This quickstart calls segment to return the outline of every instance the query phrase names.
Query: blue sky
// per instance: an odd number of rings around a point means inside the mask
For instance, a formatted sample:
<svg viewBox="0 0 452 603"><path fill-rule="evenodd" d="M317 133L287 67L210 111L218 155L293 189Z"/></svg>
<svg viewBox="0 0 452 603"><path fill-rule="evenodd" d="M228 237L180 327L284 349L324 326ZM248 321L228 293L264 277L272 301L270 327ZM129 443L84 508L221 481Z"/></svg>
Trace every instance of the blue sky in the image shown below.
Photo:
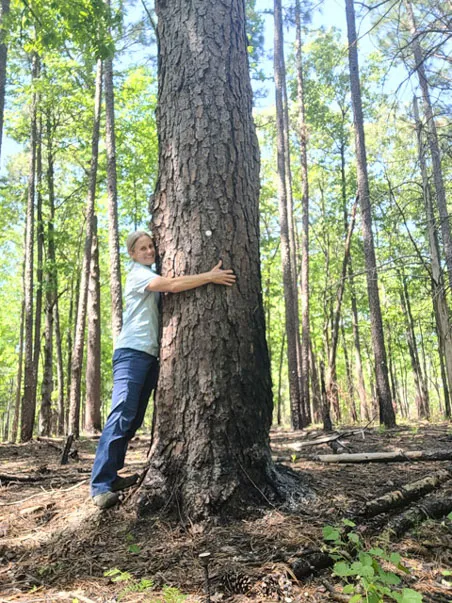
<svg viewBox="0 0 452 603"><path fill-rule="evenodd" d="M312 28L319 28L323 26L327 28L334 26L342 30L345 40L346 36L345 5L345 0L321 0L313 13ZM366 55L375 50L374 39L371 33L366 33L373 28L369 17L363 18L357 16L357 30L360 38L359 47L361 64L363 64ZM4 171L5 163L10 155L19 151L21 147L8 138L4 136L0 168L0 172ZM271 55L273 46L273 19L271 15L265 15L265 45L269 54ZM401 81L407 76L404 70L399 68L393 70L387 82L387 92L393 92ZM271 82L269 82L269 90L266 98L258 101L258 106L262 108L267 105L272 105L274 101L274 94ZM257 0L257 10L273 10L273 0ZM138 17L142 10L140 2L129 13L129 18L132 20ZM290 45L293 41L294 32L285 31L286 43ZM263 67L270 75L272 71L272 62L270 57ZM399 92L401 96L406 92L411 96L408 85Z"/></svg>

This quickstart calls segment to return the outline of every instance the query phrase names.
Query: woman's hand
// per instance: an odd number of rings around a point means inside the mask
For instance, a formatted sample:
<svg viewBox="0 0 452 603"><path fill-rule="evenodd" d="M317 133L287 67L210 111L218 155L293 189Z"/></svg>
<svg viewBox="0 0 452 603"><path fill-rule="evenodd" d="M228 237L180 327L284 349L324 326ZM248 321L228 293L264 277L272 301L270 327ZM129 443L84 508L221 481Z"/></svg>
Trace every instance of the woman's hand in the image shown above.
<svg viewBox="0 0 452 603"><path fill-rule="evenodd" d="M212 283L222 285L228 286L232 286L236 281L236 276L231 269L225 269L225 270L221 268L222 264L222 260L220 260L217 265L214 266L208 274Z"/></svg>

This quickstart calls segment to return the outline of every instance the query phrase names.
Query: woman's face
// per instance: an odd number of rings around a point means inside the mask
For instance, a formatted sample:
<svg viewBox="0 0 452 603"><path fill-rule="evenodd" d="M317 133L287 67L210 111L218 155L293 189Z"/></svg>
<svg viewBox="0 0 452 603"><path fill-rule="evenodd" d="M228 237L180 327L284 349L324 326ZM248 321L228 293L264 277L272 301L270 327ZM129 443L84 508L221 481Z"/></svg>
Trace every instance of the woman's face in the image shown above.
<svg viewBox="0 0 452 603"><path fill-rule="evenodd" d="M131 258L135 261L146 266L151 266L155 261L155 249L153 241L148 236L144 235L137 239L132 251L130 253Z"/></svg>

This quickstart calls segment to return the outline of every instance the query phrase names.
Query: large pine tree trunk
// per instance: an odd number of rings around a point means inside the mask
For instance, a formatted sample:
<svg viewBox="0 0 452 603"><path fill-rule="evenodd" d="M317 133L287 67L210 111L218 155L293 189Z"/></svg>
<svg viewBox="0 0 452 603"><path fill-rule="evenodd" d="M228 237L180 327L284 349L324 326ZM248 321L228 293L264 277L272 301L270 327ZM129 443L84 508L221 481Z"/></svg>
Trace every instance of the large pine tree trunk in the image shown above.
<svg viewBox="0 0 452 603"><path fill-rule="evenodd" d="M309 193L307 148L308 144L308 137L305 113L303 67L302 55L300 1L296 0L295 8L296 28L296 54L297 76L297 97L299 112L300 161L302 184L302 219L301 242L301 302L302 324L301 355L301 406L308 425L311 421L310 396L310 331L309 308Z"/></svg>
<svg viewBox="0 0 452 603"><path fill-rule="evenodd" d="M24 389L21 408L21 441L25 442L32 438L35 418L35 368L33 356L33 329L34 317L33 313L34 251L34 230L35 214L34 210L35 194L36 160L37 134L37 118L38 96L34 90L32 97L30 113L31 125L27 208L26 223L24 297L25 311L24 334ZM32 56L32 81L36 80L39 74L39 60L36 54Z"/></svg>
<svg viewBox="0 0 452 603"><path fill-rule="evenodd" d="M372 228L372 222L364 128L358 61L356 27L353 0L346 0L346 11L349 49L349 60L351 92L354 115L355 140L357 163L358 189L362 219L362 226L365 261L367 276L367 285L371 324L372 344L375 362L376 393L379 406L380 422L387 427L394 427L396 423L390 388L386 353L379 295L377 270Z"/></svg>
<svg viewBox="0 0 452 603"><path fill-rule="evenodd" d="M116 158L115 119L113 69L113 60L110 56L104 60L104 80L106 107L105 105L106 135L107 168L108 213L109 233L110 277L111 302L112 306L112 325L113 339L115 340L122 328L122 297L121 274L119 247L118 211L117 206L117 181Z"/></svg>
<svg viewBox="0 0 452 603"><path fill-rule="evenodd" d="M3 30L4 20L8 14L10 9L10 0L1 0L0 5L0 157L1 155L2 142L4 119L5 93L6 93L6 77L7 55L7 45L3 41L5 33Z"/></svg>
<svg viewBox="0 0 452 603"><path fill-rule="evenodd" d="M300 380L299 369L301 365L299 361L299 324L296 279L294 244L290 233L293 232L293 219L290 201L291 192L288 188L288 156L285 113L287 108L285 89L285 69L283 47L282 13L280 0L275 0L274 5L275 36L274 45L274 66L277 134L277 165L280 233L281 243L281 257L282 263L288 359L289 385L290 404L292 425L294 429L300 429L303 423L301 411Z"/></svg>
<svg viewBox="0 0 452 603"><path fill-rule="evenodd" d="M97 232L97 218L95 218L93 233L91 260L88 294L88 331L86 373L86 395L85 418L85 430L89 433L97 433L101 431L101 337L100 310L100 284L99 261L99 252Z"/></svg>
<svg viewBox="0 0 452 603"><path fill-rule="evenodd" d="M97 66L95 97L94 119L91 150L91 159L89 183L86 211L86 229L83 262L80 285L77 311L76 328L73 351L72 350L68 430L75 437L79 437L80 423L81 379L82 370L88 289L89 273L90 267L94 220L94 212L98 158L102 88L102 63L99 59Z"/></svg>
<svg viewBox="0 0 452 603"><path fill-rule="evenodd" d="M238 284L231 288L208 286L184 293L164 296L161 368L156 400L155 419L149 469L138 497L142 507L171 506L194 520L213 514L232 512L252 501L262 504L275 496L277 476L271 460L269 441L272 407L270 372L266 342L260 277L258 199L259 187L259 151L253 123L245 25L245 4L243 0L208 0L191 2L159 0L156 5L158 15L159 67L158 127L159 135L159 173L153 215L153 226L164 276L187 274L208 270L221 257L225 266L234 268L238 277Z"/></svg>

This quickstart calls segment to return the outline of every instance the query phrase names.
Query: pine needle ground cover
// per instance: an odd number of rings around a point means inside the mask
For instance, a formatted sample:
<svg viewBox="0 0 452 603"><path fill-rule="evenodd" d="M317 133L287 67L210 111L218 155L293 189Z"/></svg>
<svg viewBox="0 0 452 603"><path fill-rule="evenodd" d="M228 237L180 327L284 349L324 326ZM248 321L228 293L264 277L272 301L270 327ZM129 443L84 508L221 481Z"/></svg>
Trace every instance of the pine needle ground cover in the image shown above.
<svg viewBox="0 0 452 603"><path fill-rule="evenodd" d="M303 473L316 497L303 507L252 510L245 519L197 524L161 516L138 518L130 502L134 491L125 492L121 507L100 513L89 500L89 476L96 440L76 441L77 455L65 467L59 464L62 440L36 440L24 445L0 445L0 556L0 601L26 602L52 601L93 602L189 602L205 600L205 573L197 555L208 550L211 554L208 570L211 601L367 601L400 600L406 603L419 601L444 603L452 601L452 522L447 516L435 519L422 518L400 536L389 527L411 508L428 509L428 504L452 499L452 479L446 481L410 505L368 517L363 514L365 504L411 483L448 470L451 462L445 461L344 464L321 463L308 459L309 455L331 453L328 443L300 448L294 453L295 444L323 436L313 430L295 433L272 433L274 453L292 468ZM361 433L354 431L342 441L352 453L451 449L452 437L450 425L420 425L392 430L367 429ZM143 435L132 442L126 473L143 470L149 441ZM362 584L374 585L377 598L371 599ZM395 598L382 598L386 586ZM326 568L316 561L327 558Z"/></svg>

